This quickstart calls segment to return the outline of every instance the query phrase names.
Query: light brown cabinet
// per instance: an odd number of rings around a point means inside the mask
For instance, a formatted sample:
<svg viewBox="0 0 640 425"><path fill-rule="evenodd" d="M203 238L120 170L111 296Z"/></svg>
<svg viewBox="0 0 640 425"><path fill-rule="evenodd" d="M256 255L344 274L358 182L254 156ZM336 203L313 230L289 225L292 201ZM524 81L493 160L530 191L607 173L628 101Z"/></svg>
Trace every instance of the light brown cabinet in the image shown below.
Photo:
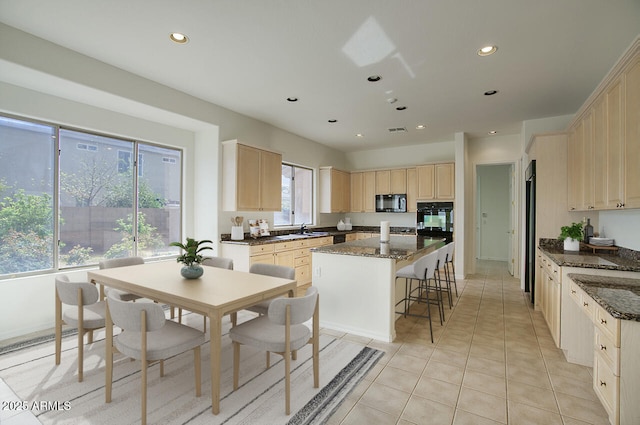
<svg viewBox="0 0 640 425"><path fill-rule="evenodd" d="M351 184L350 173L331 167L320 167L319 171L320 181L320 213L342 213L350 211L351 193Z"/></svg>
<svg viewBox="0 0 640 425"><path fill-rule="evenodd" d="M568 206L570 211L577 210L584 211L629 208L640 208L640 126L640 42L637 43L616 66L598 93L584 105L569 128L568 159Z"/></svg>
<svg viewBox="0 0 640 425"><path fill-rule="evenodd" d="M375 172L376 178L376 187L375 192L377 195L396 194L406 194L407 190L406 181L407 169L394 169L390 170L381 170Z"/></svg>
<svg viewBox="0 0 640 425"><path fill-rule="evenodd" d="M310 248L319 246L330 245L333 243L333 236L326 236L328 237L301 239L293 240L284 242L268 243L257 245L227 244L223 243L221 246L221 252L223 256L234 259L234 270L248 271L252 264L260 263L284 265L295 269L295 278L299 287L305 285L310 284L312 280L312 260Z"/></svg>
<svg viewBox="0 0 640 425"><path fill-rule="evenodd" d="M407 212L417 212L417 199L418 191L417 168L408 168L406 173L407 203Z"/></svg>
<svg viewBox="0 0 640 425"><path fill-rule="evenodd" d="M351 172L351 202L350 206L351 212L375 212L375 197L376 175L376 171L368 171L364 172Z"/></svg>
<svg viewBox="0 0 640 425"><path fill-rule="evenodd" d="M625 176L624 180L625 186L624 208L640 208L640 165L640 123L640 53L637 53L629 68L625 74L625 100L624 104L625 118L624 136L625 144L625 152L624 156L625 162ZM640 47L636 50L640 51Z"/></svg>
<svg viewBox="0 0 640 425"><path fill-rule="evenodd" d="M423 165L417 167L417 184L418 200L453 200L455 197L455 163L440 163Z"/></svg>
<svg viewBox="0 0 640 425"><path fill-rule="evenodd" d="M223 142L223 156L222 160L223 174L223 195L222 206L224 211L281 211L281 188L282 158L281 154L242 144L234 140Z"/></svg>

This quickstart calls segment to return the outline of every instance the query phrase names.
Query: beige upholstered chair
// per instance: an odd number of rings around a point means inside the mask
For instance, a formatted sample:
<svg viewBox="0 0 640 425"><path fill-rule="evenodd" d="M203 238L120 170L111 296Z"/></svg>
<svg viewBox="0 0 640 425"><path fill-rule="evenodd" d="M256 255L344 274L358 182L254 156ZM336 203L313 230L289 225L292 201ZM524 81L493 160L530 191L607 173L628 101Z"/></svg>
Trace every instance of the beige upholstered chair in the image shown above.
<svg viewBox="0 0 640 425"><path fill-rule="evenodd" d="M233 259L224 257L209 257L205 259L200 263L204 266L214 267L226 269L233 270ZM182 308L178 308L178 322L182 324ZM206 323L206 315L203 319L204 321L203 328L205 332L207 328Z"/></svg>
<svg viewBox="0 0 640 425"><path fill-rule="evenodd" d="M147 397L147 369L150 362L160 361L160 376L164 376L164 365L163 360L190 350L194 350L194 359L196 396L201 396L201 368L200 347L205 341L204 333L187 326L166 319L163 308L158 304L147 302L126 302L119 299L116 294L110 293L107 299L109 312L114 324L125 330L114 338L114 348L126 356L141 361L141 423L146 425ZM113 374L113 364L107 364L107 371L108 387L112 388Z"/></svg>
<svg viewBox="0 0 640 425"><path fill-rule="evenodd" d="M231 328L229 335L233 343L234 351L234 390L238 389L239 377L240 344L249 345L262 350L283 355L285 367L285 414L290 415L290 361L292 353L309 343L313 345L313 357L314 389L319 387L319 298L317 288L311 286L304 297L292 298L275 298L269 305L267 315L258 317ZM304 323L313 317L313 332Z"/></svg>
<svg viewBox="0 0 640 425"><path fill-rule="evenodd" d="M293 280L295 279L295 269L291 267L279 265L258 263L250 265L249 273L264 275L286 279ZM246 309L262 315L266 315L270 304L272 300L267 300L250 307Z"/></svg>
<svg viewBox="0 0 640 425"><path fill-rule="evenodd" d="M144 259L141 257L127 257L123 258L119 258L103 260L99 261L99 269L105 269L121 267L144 264ZM107 294L112 291L115 293L117 293L122 300L127 301L135 300L141 298L138 296L133 294L129 294L112 288L105 288L105 291Z"/></svg>
<svg viewBox="0 0 640 425"><path fill-rule="evenodd" d="M55 278L55 364L59 366L61 359L62 324L66 324L78 329L78 381L83 382L83 368L84 350L83 335L88 332L88 343L93 343L93 330L105 327L105 301L99 301L99 292L96 286L88 282L70 282L67 276L62 275ZM63 304L76 307L63 310Z"/></svg>

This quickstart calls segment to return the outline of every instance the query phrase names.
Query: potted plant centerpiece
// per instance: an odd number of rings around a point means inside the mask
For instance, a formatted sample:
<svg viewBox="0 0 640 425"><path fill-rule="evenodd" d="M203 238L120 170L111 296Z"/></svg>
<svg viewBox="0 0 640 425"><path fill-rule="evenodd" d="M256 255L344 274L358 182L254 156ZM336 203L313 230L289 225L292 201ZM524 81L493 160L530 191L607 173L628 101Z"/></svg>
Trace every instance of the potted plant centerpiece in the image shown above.
<svg viewBox="0 0 640 425"><path fill-rule="evenodd" d="M583 238L583 226L582 222L574 223L569 226L561 226L561 233L557 239L564 241L564 251L580 251L580 242Z"/></svg>
<svg viewBox="0 0 640 425"><path fill-rule="evenodd" d="M204 271L200 263L205 259L200 253L205 250L211 250L212 248L208 246L202 246L206 243L212 243L212 240L204 240L198 241L192 238L187 238L186 244L182 244L181 242L174 242L170 243L170 246L175 246L184 250L184 253L176 258L177 262L185 264L185 265L181 270L181 275L187 279L196 279L202 276Z"/></svg>

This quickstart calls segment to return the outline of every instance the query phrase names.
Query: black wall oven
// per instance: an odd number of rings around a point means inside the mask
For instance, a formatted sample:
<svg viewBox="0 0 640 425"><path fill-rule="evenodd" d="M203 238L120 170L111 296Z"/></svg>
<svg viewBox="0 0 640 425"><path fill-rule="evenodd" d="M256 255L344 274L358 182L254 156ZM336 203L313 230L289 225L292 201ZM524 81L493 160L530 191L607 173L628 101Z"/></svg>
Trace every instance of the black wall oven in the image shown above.
<svg viewBox="0 0 640 425"><path fill-rule="evenodd" d="M417 207L417 216L416 227L418 235L427 236L435 238L445 238L447 243L453 242L453 223L454 215L453 202L418 202Z"/></svg>

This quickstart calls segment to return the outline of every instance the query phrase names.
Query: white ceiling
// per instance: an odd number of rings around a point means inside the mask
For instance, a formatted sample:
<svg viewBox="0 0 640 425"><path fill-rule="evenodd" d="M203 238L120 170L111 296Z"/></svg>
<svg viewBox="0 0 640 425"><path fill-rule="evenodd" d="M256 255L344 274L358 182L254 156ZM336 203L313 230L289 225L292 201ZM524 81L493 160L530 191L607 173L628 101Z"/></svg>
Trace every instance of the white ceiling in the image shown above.
<svg viewBox="0 0 640 425"><path fill-rule="evenodd" d="M109 0L0 0L0 21L14 27L99 60L342 151L351 151L453 140L455 132L466 132L472 137L484 137L492 129L501 134L518 134L523 120L574 114L640 32L640 0L272 0ZM168 39L169 32L180 31L191 37L187 45L176 45ZM480 58L475 52L486 44L498 45L497 54ZM406 127L407 133L388 133L391 127ZM366 81L369 75L383 76L377 84ZM482 95L487 90L499 90L495 96ZM295 104L286 101L287 96L300 98ZM399 99L394 105L386 102L391 96ZM418 124L427 125L425 130L416 130ZM407 106L405 111L397 111L395 106Z"/></svg>

